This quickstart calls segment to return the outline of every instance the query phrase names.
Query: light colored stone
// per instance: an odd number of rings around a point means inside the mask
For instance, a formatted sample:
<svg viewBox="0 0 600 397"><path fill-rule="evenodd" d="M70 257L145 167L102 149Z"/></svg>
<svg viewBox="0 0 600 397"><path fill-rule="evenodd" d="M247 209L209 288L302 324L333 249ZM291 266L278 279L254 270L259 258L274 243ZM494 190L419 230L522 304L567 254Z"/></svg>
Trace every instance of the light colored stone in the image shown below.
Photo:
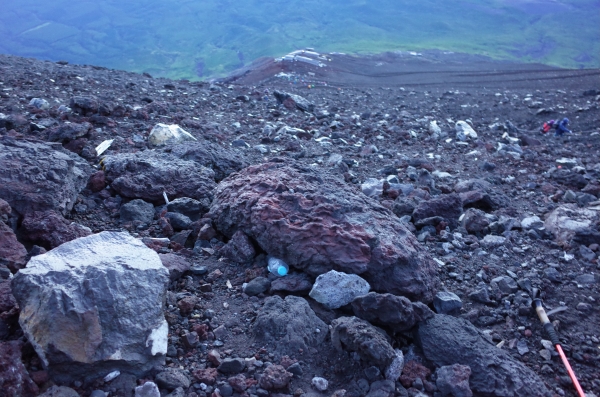
<svg viewBox="0 0 600 397"><path fill-rule="evenodd" d="M164 318L163 309L169 277L167 269L163 266L158 254L127 233L113 232L104 232L65 243L45 254L33 257L26 268L19 271L12 282L12 289L21 309L19 324L52 377L56 382L67 383L88 376L106 376L104 369L109 361L112 370L141 374L153 366L163 363L167 348L168 325Z"/></svg>
<svg viewBox="0 0 600 397"><path fill-rule="evenodd" d="M456 138L460 141L465 141L468 139L476 139L478 136L474 129L467 123L464 121L458 121L455 126L456 134Z"/></svg>
<svg viewBox="0 0 600 397"><path fill-rule="evenodd" d="M336 309L350 303L358 296L366 295L370 291L370 286L368 282L357 275L344 273L332 270L317 277L309 296L329 309Z"/></svg>
<svg viewBox="0 0 600 397"><path fill-rule="evenodd" d="M526 230L531 229L539 229L543 227L544 225L543 221L537 216L530 216L532 217L527 217L522 220L521 223L521 227Z"/></svg>
<svg viewBox="0 0 600 397"><path fill-rule="evenodd" d="M318 390L323 392L327 390L328 386L328 382L325 378L319 377L314 377L311 382L313 386L314 387Z"/></svg>
<svg viewBox="0 0 600 397"><path fill-rule="evenodd" d="M506 242L506 238L501 236L490 235L486 235L481 241L481 245L485 247L486 248L494 248L505 244Z"/></svg>
<svg viewBox="0 0 600 397"><path fill-rule="evenodd" d="M557 208L548 214L544 223L546 229L555 235L557 242L568 242L574 237L576 233L587 229L597 220L599 216L598 212L590 209L580 208L574 204L566 204Z"/></svg>
<svg viewBox="0 0 600 397"><path fill-rule="evenodd" d="M184 141L196 141L197 139L189 133L184 130L178 125L170 125L158 123L152 129L148 138L148 143L152 146L160 146L168 144L173 144L180 143Z"/></svg>
<svg viewBox="0 0 600 397"><path fill-rule="evenodd" d="M454 312L460 310L462 307L462 302L460 298L455 294L451 292L439 291L434 298L434 302L433 303L437 313L446 314Z"/></svg>

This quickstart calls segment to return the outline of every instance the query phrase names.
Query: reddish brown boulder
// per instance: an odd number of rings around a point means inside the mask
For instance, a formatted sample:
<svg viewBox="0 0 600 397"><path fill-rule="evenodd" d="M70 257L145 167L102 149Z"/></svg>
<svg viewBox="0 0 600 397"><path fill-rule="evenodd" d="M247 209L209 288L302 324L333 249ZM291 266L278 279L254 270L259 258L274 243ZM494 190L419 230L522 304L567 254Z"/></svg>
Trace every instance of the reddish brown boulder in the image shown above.
<svg viewBox="0 0 600 397"><path fill-rule="evenodd" d="M374 290L406 296L414 300L431 301L437 284L436 267L430 257L417 241L415 237L393 213L336 178L296 164L285 164L272 162L246 168L221 182L215 191L215 198L209 213L219 231L229 237L241 230L255 241L261 249L274 256L282 259L291 266L316 276L333 269L348 273L359 274L368 281Z"/></svg>
<svg viewBox="0 0 600 397"><path fill-rule="evenodd" d="M12 229L0 220L0 266L6 266L14 273L25 266L27 261L27 252L25 248L17 239Z"/></svg>
<svg viewBox="0 0 600 397"><path fill-rule="evenodd" d="M48 249L52 249L64 243L78 238L87 236L91 234L90 230L80 225L70 222L54 211L47 211L43 212L33 212L26 215L18 232L22 235L24 239Z"/></svg>
<svg viewBox="0 0 600 397"><path fill-rule="evenodd" d="M204 384L210 385L214 384L218 375L218 372L216 368L208 368L206 369L199 369L193 372L193 374L196 380L201 383L206 383Z"/></svg>
<svg viewBox="0 0 600 397"><path fill-rule="evenodd" d="M88 186L92 192L98 192L102 190L106 187L106 182L105 175L103 171L97 171L91 175L88 181Z"/></svg>
<svg viewBox="0 0 600 397"><path fill-rule="evenodd" d="M191 263L183 257L175 254L167 253L169 254L159 254L162 264L169 270L169 274L171 281L179 279L184 273L190 269Z"/></svg>
<svg viewBox="0 0 600 397"><path fill-rule="evenodd" d="M259 386L266 390L280 389L286 387L289 383L293 376L293 374L285 370L284 366L278 365L272 365L266 368L259 381Z"/></svg>
<svg viewBox="0 0 600 397"><path fill-rule="evenodd" d="M37 385L33 382L21 360L21 343L18 341L12 341L8 342L0 342L0 394L4 396L21 397L37 396L39 392Z"/></svg>

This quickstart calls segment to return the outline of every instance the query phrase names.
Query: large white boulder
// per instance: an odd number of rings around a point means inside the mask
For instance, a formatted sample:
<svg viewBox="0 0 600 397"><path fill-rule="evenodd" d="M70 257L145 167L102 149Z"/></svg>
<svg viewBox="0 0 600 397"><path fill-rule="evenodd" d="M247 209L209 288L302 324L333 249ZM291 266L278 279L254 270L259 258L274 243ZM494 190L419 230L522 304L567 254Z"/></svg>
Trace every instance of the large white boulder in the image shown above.
<svg viewBox="0 0 600 397"><path fill-rule="evenodd" d="M148 141L151 146L160 146L168 144L173 144L180 143L184 141L196 141L197 139L178 125L170 125L158 123L152 129L148 138Z"/></svg>
<svg viewBox="0 0 600 397"><path fill-rule="evenodd" d="M460 141L465 141L469 139L476 139L478 136L474 129L466 122L464 121L458 121L455 126L456 134L456 138Z"/></svg>
<svg viewBox="0 0 600 397"><path fill-rule="evenodd" d="M147 247L140 241L123 232L104 232L65 243L47 253L32 258L25 269L21 269L12 280L12 289L21 309L19 320L21 327L55 382L68 384L73 381L101 377L114 370L140 376L154 365L163 364L167 348L168 325L164 317L164 306L169 276L157 253Z"/></svg>

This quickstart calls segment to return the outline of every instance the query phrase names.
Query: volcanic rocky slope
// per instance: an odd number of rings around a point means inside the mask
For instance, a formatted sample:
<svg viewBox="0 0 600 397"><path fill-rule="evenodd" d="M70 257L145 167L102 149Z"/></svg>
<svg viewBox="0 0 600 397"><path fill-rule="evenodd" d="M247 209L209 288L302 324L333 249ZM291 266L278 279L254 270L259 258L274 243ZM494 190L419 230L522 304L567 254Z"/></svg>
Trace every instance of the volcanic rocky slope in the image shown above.
<svg viewBox="0 0 600 397"><path fill-rule="evenodd" d="M432 73L394 74L394 78L372 74L382 59L351 61L365 70L343 85L342 61L336 60L338 73L287 68L284 74L244 74L243 84L173 81L95 67L0 56L0 281L0 388L10 395L132 396L139 384L138 395L201 396L335 395L340 396L504 396L575 395L570 380L531 308L532 289L539 289L563 346L586 392L600 394L600 247L600 90L599 71L561 71L502 64L477 74L477 66L460 57L470 75L443 81L443 62ZM37 255L101 255L102 251L83 247L93 233L127 232L157 252L170 273L163 312L169 327L165 363L143 374L127 372L127 365L116 378L106 361L79 380L60 375L60 366L48 369L47 357L23 319L34 321L23 282L29 270L13 275ZM197 140L150 146L149 133L158 123L179 125ZM570 117L573 134L557 137L537 132L544 120ZM266 272L268 255L286 261L290 274L280 278ZM102 297L102 287L92 288L98 302L118 300L118 291ZM101 345L105 323L94 323L96 343ZM71 291L63 292L64 304L47 310L68 310ZM111 139L108 149L98 157L96 146ZM66 368L70 357L49 351ZM91 317L103 309L91 306L85 314ZM161 288L167 277L161 274L153 288ZM100 356L83 341L87 356ZM130 276L112 281L123 288ZM49 256L28 263L51 263ZM321 292L308 295L316 281ZM449 68L456 78L460 64ZM113 319L122 328L128 319Z"/></svg>

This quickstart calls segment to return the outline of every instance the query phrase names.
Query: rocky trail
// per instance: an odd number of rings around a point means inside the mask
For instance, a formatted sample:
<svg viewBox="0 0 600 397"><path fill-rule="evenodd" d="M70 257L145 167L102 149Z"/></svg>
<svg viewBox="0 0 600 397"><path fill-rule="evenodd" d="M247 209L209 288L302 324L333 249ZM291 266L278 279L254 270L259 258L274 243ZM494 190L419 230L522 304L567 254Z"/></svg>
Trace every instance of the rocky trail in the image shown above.
<svg viewBox="0 0 600 397"><path fill-rule="evenodd" d="M201 397L576 396L572 383L532 308L532 291L536 287L574 370L589 397L600 394L600 72L492 62L454 54L389 54L360 58L307 50L276 60L264 60L215 83L176 81L90 66L71 65L0 55L0 396ZM572 133L558 137L538 132L544 121L569 117ZM283 277L266 270L269 259L280 258L290 269Z"/></svg>

